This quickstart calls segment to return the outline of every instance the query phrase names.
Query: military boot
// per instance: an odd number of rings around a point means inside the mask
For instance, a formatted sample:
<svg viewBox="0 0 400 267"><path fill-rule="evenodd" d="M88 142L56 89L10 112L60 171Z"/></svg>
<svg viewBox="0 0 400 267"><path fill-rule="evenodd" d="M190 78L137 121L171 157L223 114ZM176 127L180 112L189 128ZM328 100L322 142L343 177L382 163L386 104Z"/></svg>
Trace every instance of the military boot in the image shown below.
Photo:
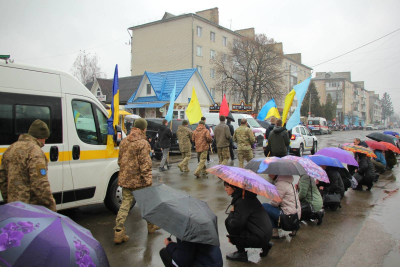
<svg viewBox="0 0 400 267"><path fill-rule="evenodd" d="M179 164L178 167L179 168L181 172L185 172L184 171L183 167Z"/></svg>
<svg viewBox="0 0 400 267"><path fill-rule="evenodd" d="M152 234L156 232L157 230L161 229L161 228L153 224L149 224L147 225L148 229L148 233Z"/></svg>
<svg viewBox="0 0 400 267"><path fill-rule="evenodd" d="M125 233L125 228L121 229L123 230L116 229L118 230L115 230L114 241L115 243L119 244L123 242L127 242L129 239L129 235L128 237Z"/></svg>

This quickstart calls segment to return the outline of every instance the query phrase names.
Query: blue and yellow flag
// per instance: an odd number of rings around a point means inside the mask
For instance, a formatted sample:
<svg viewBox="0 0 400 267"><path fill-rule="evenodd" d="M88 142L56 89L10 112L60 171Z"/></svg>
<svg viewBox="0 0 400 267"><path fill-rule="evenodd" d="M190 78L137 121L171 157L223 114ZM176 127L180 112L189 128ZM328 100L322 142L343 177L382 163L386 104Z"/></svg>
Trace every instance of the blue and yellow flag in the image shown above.
<svg viewBox="0 0 400 267"><path fill-rule="evenodd" d="M111 115L109 119L107 120L108 126L107 148L107 157L109 157L113 154L114 150L114 144L115 126L119 124L119 93L118 72L118 65L116 65L115 70L113 82L112 94L111 109Z"/></svg>
<svg viewBox="0 0 400 267"><path fill-rule="evenodd" d="M165 117L165 118L169 123L173 118L173 113L174 105L176 90L176 81L175 84L170 96L170 102L169 107L167 113Z"/></svg>
<svg viewBox="0 0 400 267"><path fill-rule="evenodd" d="M302 104L304 98L309 86L311 79L311 75L310 77L302 82L302 83L295 85L293 90L295 91L297 99L297 106L294 112L288 121L286 125L286 129L289 130L291 129L300 123L300 111Z"/></svg>
<svg viewBox="0 0 400 267"><path fill-rule="evenodd" d="M262 121L269 118L269 117L273 116L277 118L280 118L280 115L275 102L273 97L272 99L267 102L262 108L259 113L257 119L262 120Z"/></svg>

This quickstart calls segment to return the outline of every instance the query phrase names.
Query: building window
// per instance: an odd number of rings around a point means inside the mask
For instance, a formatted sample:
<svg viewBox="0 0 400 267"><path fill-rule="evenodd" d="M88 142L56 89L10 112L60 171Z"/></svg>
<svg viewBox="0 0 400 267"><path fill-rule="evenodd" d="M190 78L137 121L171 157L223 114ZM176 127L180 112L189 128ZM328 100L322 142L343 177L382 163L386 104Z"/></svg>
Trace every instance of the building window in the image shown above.
<svg viewBox="0 0 400 267"><path fill-rule="evenodd" d="M200 37L202 36L202 27L197 26L197 36Z"/></svg>
<svg viewBox="0 0 400 267"><path fill-rule="evenodd" d="M201 58L202 54L202 47L201 46L197 46L197 56L200 56Z"/></svg>
<svg viewBox="0 0 400 267"><path fill-rule="evenodd" d="M211 88L210 91L212 98L215 98L215 88Z"/></svg>
<svg viewBox="0 0 400 267"><path fill-rule="evenodd" d="M213 79L215 79L215 69L210 69L210 77Z"/></svg>
<svg viewBox="0 0 400 267"><path fill-rule="evenodd" d="M227 54L224 53L222 58L224 63L225 62L227 61Z"/></svg>
<svg viewBox="0 0 400 267"><path fill-rule="evenodd" d="M289 64L285 63L286 65L285 70L289 69L288 68L288 65Z"/></svg>
<svg viewBox="0 0 400 267"><path fill-rule="evenodd" d="M147 84L147 92L146 90L147 95L151 95L151 84Z"/></svg>
<svg viewBox="0 0 400 267"><path fill-rule="evenodd" d="M210 32L210 40L213 42L215 42L215 33L214 32Z"/></svg>
<svg viewBox="0 0 400 267"><path fill-rule="evenodd" d="M101 89L99 87L97 90L97 96L101 96Z"/></svg>
<svg viewBox="0 0 400 267"><path fill-rule="evenodd" d="M202 66L198 65L197 66L198 71L201 75L202 73Z"/></svg>
<svg viewBox="0 0 400 267"><path fill-rule="evenodd" d="M227 46L227 37L223 37L222 40L223 46Z"/></svg>
<svg viewBox="0 0 400 267"><path fill-rule="evenodd" d="M215 50L210 50L210 59L215 60Z"/></svg>

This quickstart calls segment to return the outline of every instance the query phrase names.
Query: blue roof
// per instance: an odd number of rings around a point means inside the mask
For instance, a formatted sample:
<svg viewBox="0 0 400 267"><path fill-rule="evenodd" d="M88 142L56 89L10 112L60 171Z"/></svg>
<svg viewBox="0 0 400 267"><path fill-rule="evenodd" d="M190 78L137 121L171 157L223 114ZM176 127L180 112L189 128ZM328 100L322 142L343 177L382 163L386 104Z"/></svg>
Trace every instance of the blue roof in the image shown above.
<svg viewBox="0 0 400 267"><path fill-rule="evenodd" d="M171 71L161 72L155 73L146 71L145 73L157 97L140 97L133 101L136 95L139 87L132 96L127 102L130 103L158 101L170 101L170 94L171 94L176 82L176 86L175 101L183 90L193 75L197 70L195 67L190 69L186 69ZM205 84L204 84L207 89L208 92L208 89Z"/></svg>

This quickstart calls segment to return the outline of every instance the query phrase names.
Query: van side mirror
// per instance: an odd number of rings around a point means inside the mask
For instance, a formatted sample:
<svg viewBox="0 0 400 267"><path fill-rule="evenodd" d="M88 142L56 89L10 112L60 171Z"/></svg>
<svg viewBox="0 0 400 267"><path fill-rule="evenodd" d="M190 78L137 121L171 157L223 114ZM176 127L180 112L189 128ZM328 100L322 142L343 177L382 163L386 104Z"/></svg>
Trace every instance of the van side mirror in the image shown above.
<svg viewBox="0 0 400 267"><path fill-rule="evenodd" d="M116 125L115 127L116 135L115 134L114 139L117 145L118 146L122 140L122 129L120 125Z"/></svg>

